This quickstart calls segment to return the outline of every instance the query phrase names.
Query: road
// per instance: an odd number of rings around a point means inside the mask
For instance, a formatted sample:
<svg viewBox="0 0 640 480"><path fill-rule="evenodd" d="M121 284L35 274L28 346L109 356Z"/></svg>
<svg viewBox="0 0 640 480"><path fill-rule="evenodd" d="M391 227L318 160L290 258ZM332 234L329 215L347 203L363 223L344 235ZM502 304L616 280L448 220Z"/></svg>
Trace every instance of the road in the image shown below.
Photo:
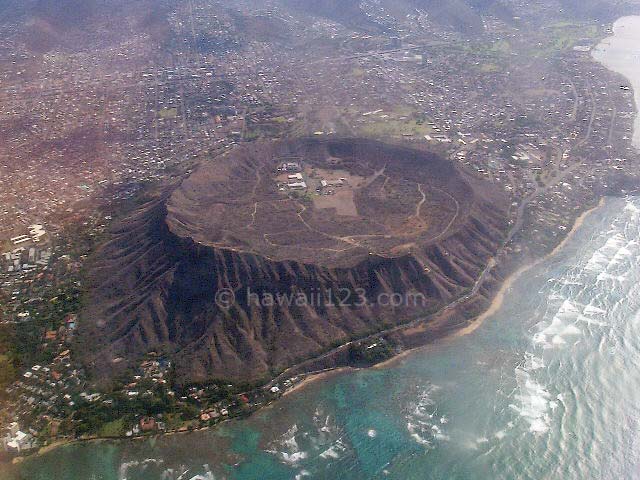
<svg viewBox="0 0 640 480"><path fill-rule="evenodd" d="M355 54L335 57L327 57L313 62L309 62L310 65L315 65L330 62L351 60L355 59L388 54L411 51L440 46L447 45L447 42L435 41L419 45L414 45L392 49L378 50Z"/></svg>
<svg viewBox="0 0 640 480"><path fill-rule="evenodd" d="M523 198L518 206L513 224L501 246L494 257L490 258L485 267L474 283L469 292L446 305L434 315L417 319L411 322L372 334L357 340L351 341L333 349L319 356L288 368L266 386L269 388L287 378L291 372L308 363L312 363L335 354L347 348L352 344L356 344L373 340L392 333L417 326L435 316L457 307L478 294L480 290L497 264L496 257L500 257L515 237L523 228L526 210L532 200L547 192L551 188L556 186L575 170L581 163L576 161L563 170L555 169L556 174L542 185L534 181L535 188ZM597 107L596 100L592 90L591 82L587 81L587 88L591 109L586 135L574 145L563 152L560 161L567 154L581 147L589 141L593 132L593 125L596 117ZM615 113L612 122L615 122Z"/></svg>
<svg viewBox="0 0 640 480"><path fill-rule="evenodd" d="M370 341L395 332L414 327L438 315L457 307L478 294L490 274L497 264L495 258L501 256L506 248L523 226L526 209L532 200L556 185L568 175L577 167L579 163L575 163L561 172L550 182L542 186L536 184L536 188L530 193L524 197L517 210L515 220L504 241L502 246L494 257L490 258L487 264L467 294L460 297L445 306L435 314L415 320L411 322L393 327L341 345L323 354L296 365L289 367L267 384L265 388L270 388L276 384L285 380L295 371L306 364L316 362L342 351L351 345Z"/></svg>

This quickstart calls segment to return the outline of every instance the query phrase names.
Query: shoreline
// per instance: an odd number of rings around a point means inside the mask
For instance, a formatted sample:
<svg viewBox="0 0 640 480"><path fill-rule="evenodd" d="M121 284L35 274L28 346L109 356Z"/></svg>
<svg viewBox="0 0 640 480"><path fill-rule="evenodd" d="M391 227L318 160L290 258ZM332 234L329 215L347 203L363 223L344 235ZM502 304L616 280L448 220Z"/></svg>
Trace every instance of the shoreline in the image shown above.
<svg viewBox="0 0 640 480"><path fill-rule="evenodd" d="M314 372L307 374L303 380L297 383L291 388L285 391L280 398L283 398L293 393L302 389L310 384L322 379L348 371L356 371L360 368L346 366L344 367L339 367L322 371L315 373Z"/></svg>
<svg viewBox="0 0 640 480"><path fill-rule="evenodd" d="M582 226L589 215L603 206L607 198L602 196L596 205L584 211L574 219L572 228L567 232L559 244L550 252L522 266L505 278L498 291L494 296L488 308L467 325L452 332L427 344L403 351L386 360L366 368L379 369L386 368L412 354L431 348L436 345L473 333L489 318L493 315L502 307L508 291L522 274L559 253L573 237L578 229ZM348 370L355 371L360 369L355 367L338 367L338 368L307 374L306 378L282 394L283 397L308 385L318 380L323 379L333 373L340 373Z"/></svg>
<svg viewBox="0 0 640 480"><path fill-rule="evenodd" d="M498 291L492 300L488 309L480 315L467 326L460 329L445 338L455 338L467 335L478 329L484 322L488 318L497 312L503 305L507 292L522 274L559 253L573 237L578 229L583 225L585 220L590 214L599 209L604 205L606 198L602 197L596 206L590 208L581 213L575 220L572 227L566 234L562 240L551 252L520 267L506 278Z"/></svg>
<svg viewBox="0 0 640 480"><path fill-rule="evenodd" d="M640 15L636 14L630 14L619 18L613 22L611 29L611 34L599 41L591 51L591 58L598 63L602 65L608 70L621 76L629 82L632 88L635 108L634 131L632 135L631 144L636 151L640 153L640 114L640 82L635 71L629 71L624 62L620 62L620 59L612 59L606 56L608 50L614 42L625 42L625 37L619 33L627 27L634 27L628 23L640 22Z"/></svg>
<svg viewBox="0 0 640 480"><path fill-rule="evenodd" d="M486 310L470 322L470 324L424 345L403 351L386 360L366 368L379 369L386 368L410 355L469 334L474 332L503 305L506 294L516 280L524 273L544 261L558 254L573 237L589 215L603 206L607 198L602 196L597 205L584 211L575 219L572 227L566 234L562 241L549 253L535 260L524 265L506 277ZM30 454L13 458L10 463L16 465L31 457L41 456L63 446L78 443L107 441L146 440L153 437L143 437L127 438L98 437L82 439L67 439L57 440L48 445L39 448L37 452ZM357 371L362 369L357 367L343 366L306 374L304 379L282 393L280 398L258 409L267 408L282 398L302 390L309 385L325 378L349 371ZM215 425L199 428L191 431L199 431L211 430L230 420L230 418ZM154 435L155 436L167 436L191 432L173 431Z"/></svg>
<svg viewBox="0 0 640 480"><path fill-rule="evenodd" d="M412 354L429 348L434 345L448 341L471 334L484 324L484 322L498 311L503 305L507 293L520 276L536 266L559 253L573 237L589 215L603 206L607 197L602 197L595 206L588 209L581 213L575 220L571 229L566 234L562 241L549 253L522 266L505 278L498 291L494 296L488 308L482 313L470 322L468 325L425 345L404 351L384 361L369 368L381 369L385 368L402 359Z"/></svg>

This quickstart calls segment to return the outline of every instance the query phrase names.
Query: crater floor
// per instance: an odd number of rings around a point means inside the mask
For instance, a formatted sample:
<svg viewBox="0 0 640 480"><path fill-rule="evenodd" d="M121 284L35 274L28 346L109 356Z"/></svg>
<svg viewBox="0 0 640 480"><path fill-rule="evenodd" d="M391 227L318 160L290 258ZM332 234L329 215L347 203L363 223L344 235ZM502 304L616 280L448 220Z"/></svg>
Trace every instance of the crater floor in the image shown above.
<svg viewBox="0 0 640 480"><path fill-rule="evenodd" d="M453 165L433 154L360 139L307 139L243 147L192 174L172 196L168 203L168 223L172 231L182 237L189 237L201 244L262 255L271 260L293 260L330 266L352 266L369 254L392 258L408 254L414 247L442 239L466 219L474 193Z"/></svg>

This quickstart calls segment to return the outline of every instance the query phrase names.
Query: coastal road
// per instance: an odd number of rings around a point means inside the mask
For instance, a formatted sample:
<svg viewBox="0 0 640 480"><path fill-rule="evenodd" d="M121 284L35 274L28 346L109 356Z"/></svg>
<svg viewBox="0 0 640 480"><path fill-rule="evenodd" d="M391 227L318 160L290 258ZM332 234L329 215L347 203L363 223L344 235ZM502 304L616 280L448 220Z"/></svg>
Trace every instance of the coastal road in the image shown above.
<svg viewBox="0 0 640 480"><path fill-rule="evenodd" d="M496 258L502 255L505 249L524 225L524 216L527 208L531 201L551 188L555 186L574 170L579 164L575 163L559 173L552 181L542 186L536 183L536 187L532 192L525 196L518 207L513 225L506 236L502 246L494 257L490 258L485 267L474 283L469 292L451 302L434 314L417 319L411 322L393 327L341 345L323 354L296 365L289 367L276 377L264 387L268 389L292 376L293 372L307 364L311 364L343 351L353 344L357 344L374 340L389 334L413 327L425 322L462 304L477 295L497 264Z"/></svg>
<svg viewBox="0 0 640 480"><path fill-rule="evenodd" d="M357 340L351 341L333 349L319 356L297 365L288 368L266 386L269 388L289 377L291 372L309 363L315 362L340 352L352 345L376 339L388 334L414 327L436 316L459 306L477 295L497 264L496 258L501 256L514 238L523 228L526 210L532 200L545 193L551 188L555 187L577 168L581 163L575 162L562 171L555 169L556 175L547 182L542 185L534 181L535 189L525 196L518 206L514 222L502 245L494 257L490 258L485 267L474 283L469 292L446 305L435 314L414 320L414 321L372 334ZM587 88L591 109L586 135L574 145L563 152L561 159L567 154L587 143L591 138L597 110L597 106L591 83L587 81Z"/></svg>

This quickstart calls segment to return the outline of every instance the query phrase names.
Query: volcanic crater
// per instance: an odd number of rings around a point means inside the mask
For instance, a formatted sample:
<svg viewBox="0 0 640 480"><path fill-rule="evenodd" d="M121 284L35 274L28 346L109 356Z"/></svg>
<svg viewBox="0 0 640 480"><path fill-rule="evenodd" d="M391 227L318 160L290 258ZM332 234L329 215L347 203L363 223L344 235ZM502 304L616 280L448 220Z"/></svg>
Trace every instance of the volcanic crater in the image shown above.
<svg viewBox="0 0 640 480"><path fill-rule="evenodd" d="M490 186L434 153L362 139L315 137L245 145L200 167L164 198L142 207L112 229L111 237L93 261L90 293L80 333L91 347L85 354L86 363L96 373L113 372L133 364L150 351L166 354L175 362L177 379L183 383L216 379L258 381L338 345L437 311L470 289L505 238L507 199ZM303 292L320 294L313 303L255 302L256 298L285 296ZM382 294L417 294L424 296L425 301L386 306L375 300ZM367 303L331 301L329 292L357 292L366 296ZM234 292L234 301L225 306L216 301L221 291Z"/></svg>
<svg viewBox="0 0 640 480"><path fill-rule="evenodd" d="M289 260L332 267L352 267L369 254L392 258L408 254L414 247L438 240L467 219L474 197L473 190L450 163L435 155L361 140L337 141L301 140L244 149L200 170L185 181L169 200L167 221L171 230L179 236L191 238L199 244L257 254L275 261ZM288 184L304 183L308 188L291 190ZM287 171L280 165L294 165Z"/></svg>

